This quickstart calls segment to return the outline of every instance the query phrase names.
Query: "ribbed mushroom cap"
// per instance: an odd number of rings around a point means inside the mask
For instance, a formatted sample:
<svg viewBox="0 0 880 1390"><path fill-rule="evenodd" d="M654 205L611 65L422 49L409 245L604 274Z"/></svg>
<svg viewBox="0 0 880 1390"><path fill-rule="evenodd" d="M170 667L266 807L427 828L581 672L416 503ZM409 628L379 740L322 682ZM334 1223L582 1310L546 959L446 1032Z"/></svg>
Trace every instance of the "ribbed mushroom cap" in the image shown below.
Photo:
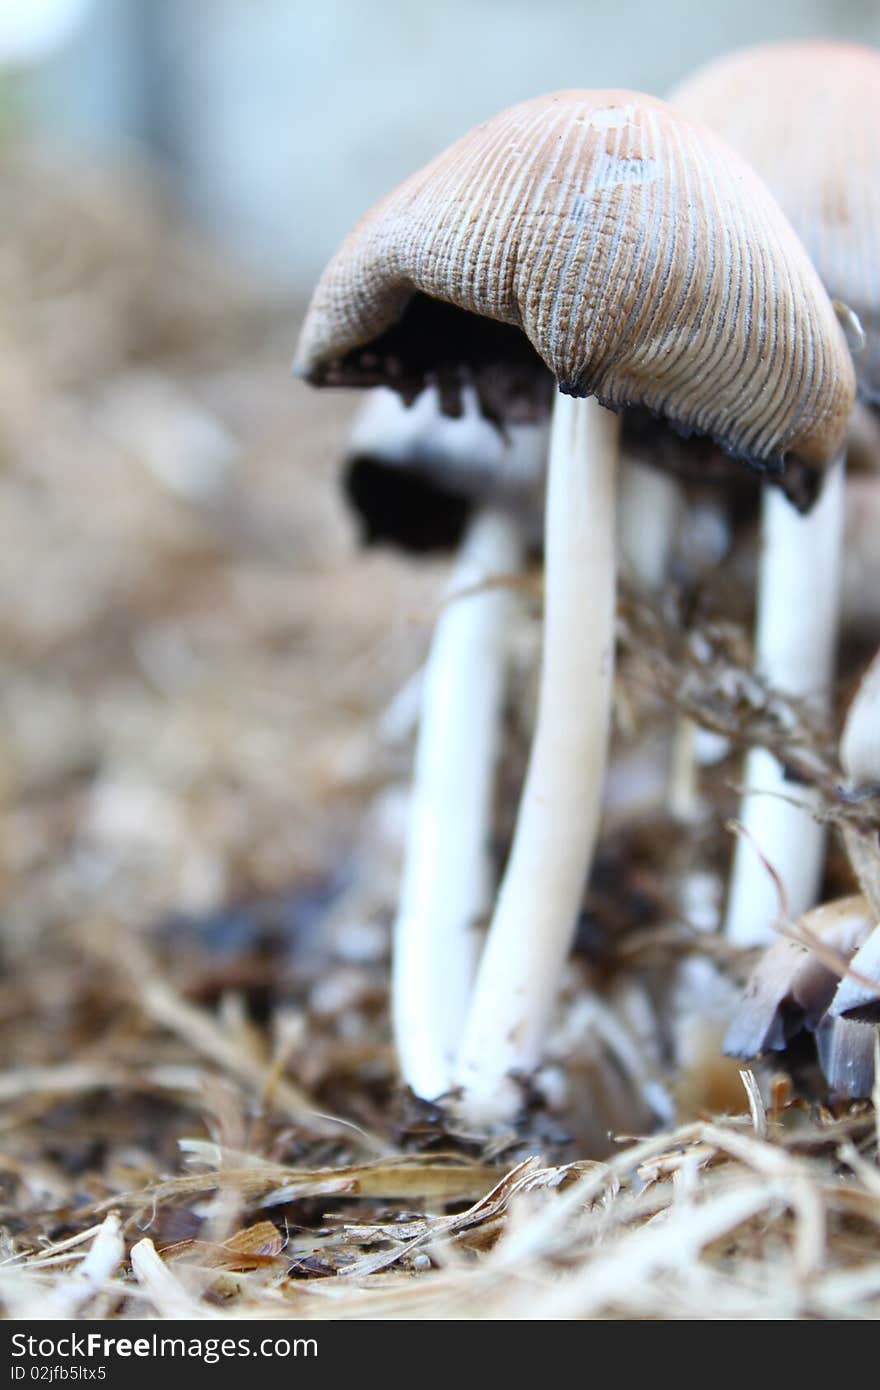
<svg viewBox="0 0 880 1390"><path fill-rule="evenodd" d="M771 44L734 53L708 65L674 91L671 100L690 116L708 125L743 154L766 181L812 257L831 298L840 300L858 315L867 340L861 351L854 347L860 394L880 405L880 52L856 44L815 41Z"/></svg>
<svg viewBox="0 0 880 1390"><path fill-rule="evenodd" d="M315 384L391 384L408 397L435 379L450 410L460 381L473 380L486 413L508 418L547 394L546 364L562 392L617 406L642 405L683 432L710 436L729 454L776 471L787 453L810 465L824 465L839 449L855 391L852 368L841 330L809 259L766 188L737 155L710 133L658 100L625 91L571 91L538 98L509 109L472 131L374 207L351 232L319 280L301 335L295 370Z"/></svg>

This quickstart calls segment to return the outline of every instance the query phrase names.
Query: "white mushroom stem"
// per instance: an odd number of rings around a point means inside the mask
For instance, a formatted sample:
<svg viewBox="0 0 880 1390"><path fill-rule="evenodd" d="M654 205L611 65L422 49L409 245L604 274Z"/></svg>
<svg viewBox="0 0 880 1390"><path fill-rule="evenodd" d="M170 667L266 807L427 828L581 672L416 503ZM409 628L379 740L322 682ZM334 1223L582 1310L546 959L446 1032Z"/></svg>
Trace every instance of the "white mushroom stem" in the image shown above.
<svg viewBox="0 0 880 1390"><path fill-rule="evenodd" d="M624 454L621 461L619 536L621 574L647 594L656 596L668 581L680 529L688 514L684 487L677 478L630 455ZM668 811L680 823L692 823L700 814L696 753L697 725L685 715L676 720L672 742L667 797Z"/></svg>
<svg viewBox="0 0 880 1390"><path fill-rule="evenodd" d="M840 743L841 763L853 790L871 794L880 786L880 650L864 674L848 710ZM843 828L843 837L851 865L876 918L880 918L880 859L878 855L878 833L876 827L863 827L848 822Z"/></svg>
<svg viewBox="0 0 880 1390"><path fill-rule="evenodd" d="M623 576L650 593L659 590L668 580L671 560L681 513L684 505L684 491L678 479L656 467L644 463L631 454L621 458L619 489L619 541L620 569Z"/></svg>
<svg viewBox="0 0 880 1390"><path fill-rule="evenodd" d="M880 781L880 650L865 671L848 711L840 743L841 763L854 788L874 788Z"/></svg>
<svg viewBox="0 0 880 1390"><path fill-rule="evenodd" d="M551 435L546 503L543 653L536 726L512 847L477 977L454 1079L462 1089L461 1112L466 1121L481 1126L507 1122L517 1110L521 1095L510 1074L531 1073L539 1061L574 932L596 836L609 737L613 673L616 584L615 513L619 419L593 401L559 396L555 400Z"/></svg>
<svg viewBox="0 0 880 1390"><path fill-rule="evenodd" d="M844 502L844 466L841 459L829 468L819 499L807 515L801 516L777 489L764 488L761 561L759 566L755 649L756 671L773 689L813 703L817 710L827 706L833 677L838 621ZM785 779L783 768L768 750L755 747L746 758L740 818L748 834L735 845L725 925L727 939L744 948L772 941L781 906L777 887L760 856L772 866L783 887L788 915L798 917L816 903L822 873L826 838L824 827L815 820L816 799L811 790Z"/></svg>
<svg viewBox="0 0 880 1390"><path fill-rule="evenodd" d="M423 1098L435 1098L448 1090L472 986L479 942L477 925L491 903L490 846L495 765L500 741L510 618L515 599L504 587L479 588L485 581L520 571L522 560L521 526L514 518L486 509L476 513L463 540L434 635L424 674L411 803L398 913L394 931L392 984L393 1027L404 1080Z"/></svg>
<svg viewBox="0 0 880 1390"><path fill-rule="evenodd" d="M875 637L880 627L880 474L856 475L849 474L846 486L846 509L843 577L842 618L844 629Z"/></svg>

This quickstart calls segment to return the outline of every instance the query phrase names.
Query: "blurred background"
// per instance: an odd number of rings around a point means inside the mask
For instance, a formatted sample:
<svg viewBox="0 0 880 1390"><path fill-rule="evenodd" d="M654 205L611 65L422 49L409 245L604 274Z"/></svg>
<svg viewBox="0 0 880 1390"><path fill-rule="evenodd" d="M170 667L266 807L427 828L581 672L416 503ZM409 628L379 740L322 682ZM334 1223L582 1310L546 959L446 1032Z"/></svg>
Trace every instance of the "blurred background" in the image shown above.
<svg viewBox="0 0 880 1390"><path fill-rule="evenodd" d="M99 1196L141 1183L176 1163L175 1139L194 1124L177 1090L158 1115L134 1100L93 1107L89 1094L134 1076L142 1096L146 1063L199 1058L238 1078L246 1107L266 1070L294 1076L325 1107L382 1129L396 1075L387 1029L388 945L410 773L412 727L396 698L422 663L447 572L442 562L363 550L339 496L338 479L355 402L350 392L314 392L289 377L299 314L317 273L343 233L373 200L473 124L515 100L565 86L622 85L661 93L694 66L730 47L787 35L845 35L880 44L880 4L870 0L739 0L734 4L636 0L446 0L439 6L357 0L0 0L0 1053L20 1070L4 1081L17 1109L6 1130L13 1219L39 1234L88 1181ZM662 922L679 883L697 866L703 927L717 921L736 771L719 764L718 789L686 837L643 832L642 817L606 836L582 952L570 965L570 1000L599 959L607 971L620 921ZM632 746L670 717L643 679L621 703L621 727ZM589 1090L601 1050L582 1020L560 1042L568 1074ZM600 1152L608 1131L646 1125L643 1113L604 1116L583 1104L587 1151ZM525 605L516 656L527 695L539 639L538 605ZM511 737L507 805L513 807L526 744ZM666 764L651 756L649 793L661 804Z"/></svg>
<svg viewBox="0 0 880 1390"><path fill-rule="evenodd" d="M350 223L375 199L470 126L519 99L564 87L623 86L663 95L671 84L714 55L746 43L796 36L836 36L880 43L880 4L873 0L746 0L727 5L716 0L620 0L612 6L589 0L456 0L417 5L401 0L118 0L0 0L0 57L6 53L6 83L15 85L16 111L27 126L92 158L145 157L169 174L186 205L217 238L236 250L265 276L304 292Z"/></svg>
<svg viewBox="0 0 880 1390"><path fill-rule="evenodd" d="M39 963L42 949L54 958L93 916L146 933L176 913L209 914L241 901L312 902L372 876L374 900L341 909L339 949L372 960L366 993L381 1014L387 931L409 770L409 729L395 742L376 738L377 721L422 661L444 572L443 564L360 550L337 489L355 399L348 392L315 393L289 376L299 314L318 271L348 226L376 198L463 131L509 102L562 86L623 85L661 93L694 66L730 47L787 35L843 35L880 43L879 0L738 0L738 4L578 0L448 0L436 6L365 0L0 0L0 884L0 952ZM28 998L19 980L11 984L12 1020ZM706 831L726 850L721 819Z"/></svg>
<svg viewBox="0 0 880 1390"><path fill-rule="evenodd" d="M178 1139L194 1133L291 1160L338 1158L318 1120L337 1111L377 1134L388 1134L397 1073L387 1026L388 953L411 766L414 700L401 700L424 659L447 572L443 562L360 548L337 485L356 400L350 392L314 392L289 376L299 316L316 275L344 232L372 201L476 122L520 98L567 86L628 86L658 93L715 53L764 39L817 34L880 42L880 0L615 0L442 0L0 0L0 1078L3 1144L0 1221L39 1251L41 1241L91 1222L89 1202L144 1188L179 1166ZM578 1012L597 969L608 987L628 970L621 932L685 920L692 943L718 920L738 762L719 762L686 837L660 813L646 820L639 796L663 808L671 713L646 677L622 664L618 717L626 811L607 819L556 1048L577 1101L579 1154L601 1155L611 1132L642 1133L653 1119L605 1066L600 1024ZM540 633L536 585L518 628L512 710L528 710ZM500 807L514 808L526 750L525 726L511 722ZM746 582L730 582L739 665L746 665L753 552L746 552ZM159 1242L196 1235L207 1217L171 1207L149 1225ZM872 642L876 646L880 585L856 583ZM841 892L849 874L838 850L829 881ZM718 1081L744 1099L735 1065ZM683 1114L708 1103L696 1089Z"/></svg>

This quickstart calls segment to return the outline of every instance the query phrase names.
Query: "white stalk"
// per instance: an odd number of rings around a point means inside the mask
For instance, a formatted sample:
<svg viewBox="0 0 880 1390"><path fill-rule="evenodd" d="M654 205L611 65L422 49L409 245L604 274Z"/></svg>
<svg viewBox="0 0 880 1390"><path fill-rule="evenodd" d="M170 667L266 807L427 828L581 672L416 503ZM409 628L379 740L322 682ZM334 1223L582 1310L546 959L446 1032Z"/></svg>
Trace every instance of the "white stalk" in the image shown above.
<svg viewBox="0 0 880 1390"><path fill-rule="evenodd" d="M488 911L491 891L490 846L495 768L500 740L510 619L515 600L509 590L493 588L469 592L487 580L519 571L522 561L521 526L514 518L487 509L477 512L462 543L425 668L402 883L394 935L392 981L393 1026L403 1077L418 1095L433 1100L451 1086L453 1061L462 1030L476 966L479 919Z"/></svg>
<svg viewBox="0 0 880 1390"><path fill-rule="evenodd" d="M830 467L819 499L806 517L799 514L778 490L764 487L761 561L759 566L755 647L756 670L771 686L785 694L812 702L817 709L827 708L833 676L838 623L844 504L844 467L842 459ZM756 851L756 846L782 880L789 916L798 917L816 903L822 873L826 838L824 828L812 815L818 804L811 790L786 780L782 767L769 751L756 747L747 755L740 818L749 834L735 845L725 927L728 940L743 947L765 944L774 938L780 905L777 887Z"/></svg>
<svg viewBox="0 0 880 1390"><path fill-rule="evenodd" d="M679 715L676 719L672 737L667 792L667 808L672 819L683 825L694 823L701 814L696 750L698 727L694 721L687 716Z"/></svg>
<svg viewBox="0 0 880 1390"><path fill-rule="evenodd" d="M840 759L848 778L855 788L873 788L880 780L880 651L878 651L864 673L848 710L840 742Z"/></svg>
<svg viewBox="0 0 880 1390"><path fill-rule="evenodd" d="M656 597L669 580L673 554L686 506L684 489L679 480L668 473L644 463L634 456L623 454L620 470L620 490L619 545L621 574L645 593ZM696 820L700 813L696 752L697 725L685 716L678 716L673 733L667 796L668 811L675 820L685 824Z"/></svg>
<svg viewBox="0 0 880 1390"><path fill-rule="evenodd" d="M668 473L644 463L633 455L624 455L621 460L619 486L619 550L621 574L649 593L656 593L668 581L671 560L684 501L684 492L680 481Z"/></svg>
<svg viewBox="0 0 880 1390"><path fill-rule="evenodd" d="M880 626L880 474L855 475L847 476L842 612L844 628L875 639Z"/></svg>
<svg viewBox="0 0 880 1390"><path fill-rule="evenodd" d="M538 1063L557 996L562 969L571 944L596 837L609 738L614 660L615 588L615 506L619 418L592 401L558 395L555 402L550 445L545 527L544 638L536 727L512 846L478 974L454 1078L462 1090L461 1112L467 1122L483 1126L509 1121L519 1105L519 1093L510 1073L530 1073Z"/></svg>
<svg viewBox="0 0 880 1390"><path fill-rule="evenodd" d="M880 783L880 651L878 651L863 676L847 713L839 748L841 763L853 790L871 793ZM876 917L880 917L880 859L878 855L878 833L876 827L861 827L848 822L843 828L843 837L851 866ZM876 959L880 965L880 951Z"/></svg>

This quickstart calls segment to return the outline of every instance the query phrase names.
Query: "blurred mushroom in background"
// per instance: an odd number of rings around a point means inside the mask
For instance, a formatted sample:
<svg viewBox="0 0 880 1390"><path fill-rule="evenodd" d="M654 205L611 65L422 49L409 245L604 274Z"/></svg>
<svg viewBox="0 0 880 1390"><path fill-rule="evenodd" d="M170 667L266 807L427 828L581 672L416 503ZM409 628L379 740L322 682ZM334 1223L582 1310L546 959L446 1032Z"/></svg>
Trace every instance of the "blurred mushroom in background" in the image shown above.
<svg viewBox="0 0 880 1390"><path fill-rule="evenodd" d="M869 813L880 797L880 653L864 675L848 712L840 744L840 759L848 779L847 798L866 808L865 824L844 821L844 840L863 893L817 907L794 923L785 938L764 950L738 1005L724 1043L728 1054L748 1059L771 1051L783 1053L803 1030L814 1034L820 1064L832 1096L855 1098L870 1096L874 1083L877 1024L880 1020L880 815Z"/></svg>
<svg viewBox="0 0 880 1390"><path fill-rule="evenodd" d="M849 333L860 396L869 407L880 402L880 284L876 272L880 251L880 53L857 44L816 41L769 44L721 57L683 82L672 93L673 104L716 131L746 158L766 181L803 242ZM755 668L769 685L828 711L835 666L844 518L843 464L832 471L818 503L801 517L777 490L765 491L755 637ZM815 903L821 882L826 839L810 790L796 786L770 751L756 746L748 754L743 777L745 790L739 817L748 832L734 847L725 926L730 941L746 946L772 941L777 890L754 848L756 844L783 884L791 915L798 916Z"/></svg>

